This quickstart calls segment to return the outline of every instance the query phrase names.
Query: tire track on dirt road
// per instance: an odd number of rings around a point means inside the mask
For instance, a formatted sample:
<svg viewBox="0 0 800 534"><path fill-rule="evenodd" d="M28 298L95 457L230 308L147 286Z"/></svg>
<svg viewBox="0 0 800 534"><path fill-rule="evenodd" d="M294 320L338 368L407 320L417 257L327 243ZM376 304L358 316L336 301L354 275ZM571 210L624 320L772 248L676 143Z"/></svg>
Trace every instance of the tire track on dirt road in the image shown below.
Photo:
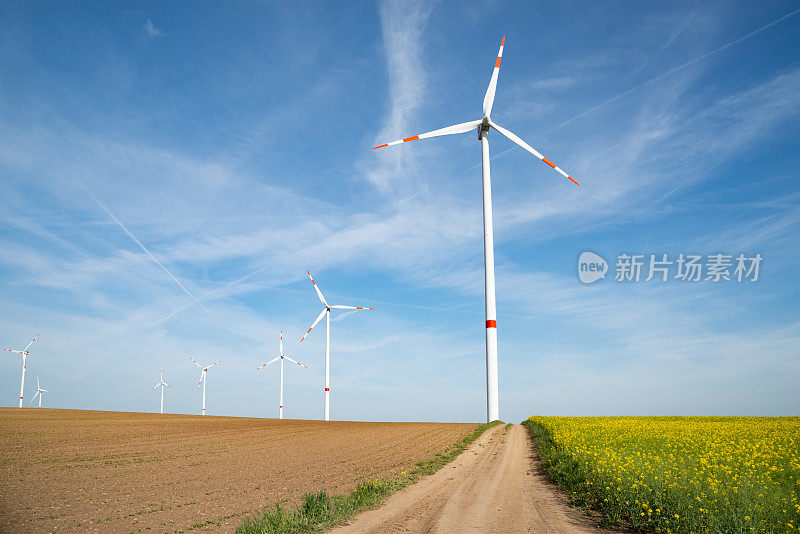
<svg viewBox="0 0 800 534"><path fill-rule="evenodd" d="M452 462L434 474L391 496L381 507L358 515L347 524L330 531L337 534L358 533L414 532L437 533L488 532L509 533L526 532L559 534L586 533L598 534L603 531L594 527L593 522L579 511L569 507L565 496L546 479L533 452L531 437L521 425L498 426L485 433Z"/></svg>

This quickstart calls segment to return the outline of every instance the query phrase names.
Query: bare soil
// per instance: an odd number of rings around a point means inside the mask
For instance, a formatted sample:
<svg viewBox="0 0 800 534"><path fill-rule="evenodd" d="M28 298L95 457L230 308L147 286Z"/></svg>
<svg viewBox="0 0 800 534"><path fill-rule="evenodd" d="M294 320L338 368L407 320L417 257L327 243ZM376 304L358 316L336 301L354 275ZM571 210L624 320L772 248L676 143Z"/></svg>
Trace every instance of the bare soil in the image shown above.
<svg viewBox="0 0 800 534"><path fill-rule="evenodd" d="M362 533L490 533L518 533L525 532L570 534L603 532L595 527L595 522L577 510L569 507L565 495L549 482L538 464L528 432L520 425L492 427L450 464L434 474L391 496L382 507L357 515L349 524L332 530L335 534Z"/></svg>
<svg viewBox="0 0 800 534"><path fill-rule="evenodd" d="M257 512L278 502L297 503L303 493L325 489L333 493L350 492L362 478L387 477L445 450L478 427L474 424L333 422L37 409L0 408L0 532L185 532L191 530L233 531L246 513Z"/></svg>

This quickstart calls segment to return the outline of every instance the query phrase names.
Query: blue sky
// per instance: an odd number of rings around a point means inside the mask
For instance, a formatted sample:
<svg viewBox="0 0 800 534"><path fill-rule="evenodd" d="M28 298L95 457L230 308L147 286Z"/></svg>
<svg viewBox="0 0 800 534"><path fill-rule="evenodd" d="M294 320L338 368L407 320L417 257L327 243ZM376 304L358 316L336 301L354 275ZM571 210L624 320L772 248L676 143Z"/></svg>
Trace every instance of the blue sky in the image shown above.
<svg viewBox="0 0 800 534"><path fill-rule="evenodd" d="M515 423L530 415L688 414L796 415L800 406L799 222L800 106L800 14L796 2L401 3L49 3L3 2L0 20L0 345L20 349L38 331L28 364L26 399L32 398L37 374L47 389L46 407L156 412L159 394L150 392L164 363L168 412L199 413L198 371L187 355L204 362L224 360L208 374L209 414L274 417L277 413L278 369L254 370L277 353L279 330L287 331L287 354L310 366L286 368L286 417L322 418L323 328L297 343L321 308L304 271L310 269L330 302L378 308L375 312L338 313L332 325L332 419L478 421L485 417L482 218L479 144L473 132L373 151L375 144L478 118L501 36L507 36L492 119L521 136L583 184L578 188L495 132L491 136L496 252L501 418ZM756 283L615 282L612 276L588 286L577 279L577 257L587 249L614 263L619 254L762 254L760 277ZM0 405L16 405L20 358L7 352L0 362ZM150 251L146 254L113 217Z"/></svg>

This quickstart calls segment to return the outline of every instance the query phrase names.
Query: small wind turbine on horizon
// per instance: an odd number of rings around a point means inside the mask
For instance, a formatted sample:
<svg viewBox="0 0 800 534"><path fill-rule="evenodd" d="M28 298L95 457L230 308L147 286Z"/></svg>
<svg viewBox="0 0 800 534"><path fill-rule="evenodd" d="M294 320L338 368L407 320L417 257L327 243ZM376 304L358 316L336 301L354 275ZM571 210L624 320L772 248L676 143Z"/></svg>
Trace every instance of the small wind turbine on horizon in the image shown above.
<svg viewBox="0 0 800 534"><path fill-rule="evenodd" d="M152 391L161 386L161 396L160 413L163 414L164 412L164 387L169 387L170 389L174 389L165 382L163 378L163 364L161 370L160 379L159 383L150 390Z"/></svg>
<svg viewBox="0 0 800 534"><path fill-rule="evenodd" d="M195 360L190 356L190 358L201 370L200 380L198 384L198 390L201 384L203 385L202 406L202 415L205 416L206 386L206 377L208 369L222 362L218 361L212 364L205 367L201 365Z"/></svg>
<svg viewBox="0 0 800 534"><path fill-rule="evenodd" d="M39 378L37 375L37 392L34 396L31 401L31 406L38 396L39 398L38 408L42 408L42 397L43 397L42 393L44 392L48 392L49 391L40 387Z"/></svg>
<svg viewBox="0 0 800 534"><path fill-rule="evenodd" d="M492 127L507 138L551 167L563 176L579 186L577 181L512 132L494 123L490 116L494 100L505 38L503 36L487 91L483 103L483 118L416 135L373 147L375 149L391 146L416 140L439 136L464 133L477 129L482 148L483 208L484 233L485 277L486 343L487 394L487 422L499 419L497 339L494 260L493 231L491 191L490 164L488 136L489 131Z"/></svg>
<svg viewBox="0 0 800 534"><path fill-rule="evenodd" d="M22 367L21 384L19 398L19 408L23 408L24 384L25 377L26 371L26 360L29 353L29 350L28 350L33 343L39 337L38 333L25 348L21 350L10 349L6 348L4 350L22 355Z"/></svg>
<svg viewBox="0 0 800 534"><path fill-rule="evenodd" d="M255 369L258 370L271 364L280 359L280 394L279 415L279 419L283 419L283 409L284 405L283 401L284 381L284 359L288 360L302 367L307 368L307 366L296 361L290 358L284 354L283 333L281 329L280 340L280 355Z"/></svg>
<svg viewBox="0 0 800 534"><path fill-rule="evenodd" d="M330 348L330 314L332 309L369 310L374 310L374 308L337 305L328 305L319 288L315 282L309 270L306 271L324 308L300 341L301 343L324 316L326 317L325 360L325 375L324 398L324 421L330 421L329 412L330 379L329 370Z"/></svg>

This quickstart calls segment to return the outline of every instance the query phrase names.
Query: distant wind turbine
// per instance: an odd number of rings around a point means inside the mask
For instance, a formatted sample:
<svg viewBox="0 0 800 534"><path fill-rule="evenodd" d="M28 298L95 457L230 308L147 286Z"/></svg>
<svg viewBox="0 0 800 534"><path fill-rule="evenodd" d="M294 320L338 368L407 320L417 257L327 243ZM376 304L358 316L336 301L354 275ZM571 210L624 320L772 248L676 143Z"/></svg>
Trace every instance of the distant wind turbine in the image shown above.
<svg viewBox="0 0 800 534"><path fill-rule="evenodd" d="M44 392L48 392L48 390L41 388L40 385L38 375L37 378L37 392L34 396L31 401L31 406L38 396L39 400L38 404L38 408L42 408L42 397L43 397L42 393Z"/></svg>
<svg viewBox="0 0 800 534"><path fill-rule="evenodd" d="M288 360L302 367L307 368L307 366L296 361L290 358L284 354L284 349L282 331L281 329L280 342L280 355L255 369L258 370L271 364L280 359L280 394L279 415L279 419L283 419L283 409L284 405L283 401L284 381L284 359Z"/></svg>
<svg viewBox="0 0 800 534"><path fill-rule="evenodd" d="M310 272L306 271L324 308L300 341L301 343L305 338L318 323L324 315L326 319L325 357L325 376L324 399L324 420L329 422L329 405L330 383L329 368L330 350L330 314L332 309L370 310L374 310L374 308L337 305L328 305L319 288L316 284Z"/></svg>
<svg viewBox="0 0 800 534"><path fill-rule="evenodd" d="M204 367L195 360L190 356L190 358L201 370L200 380L198 384L198 390L201 384L203 385L202 406L202 415L205 416L205 409L206 387L206 378L208 369L222 362L218 361L210 365Z"/></svg>
<svg viewBox="0 0 800 534"><path fill-rule="evenodd" d="M488 137L489 129L493 128L510 140L532 154L580 187L577 181L512 132L494 123L490 117L494 100L505 38L503 36L483 105L483 118L416 135L373 147L376 149L416 140L439 136L464 133L477 129L482 148L483 206L484 233L485 275L486 343L487 392L487 421L499 420L497 338L495 288L494 257L490 165Z"/></svg>
<svg viewBox="0 0 800 534"><path fill-rule="evenodd" d="M19 398L19 408L23 408L24 384L25 377L26 371L26 360L29 353L29 349L35 340L40 336L37 334L29 344L22 350L8 349L4 349L4 350L22 355L22 367L21 384Z"/></svg>
<svg viewBox="0 0 800 534"><path fill-rule="evenodd" d="M163 414L164 412L164 387L169 387L167 388L174 389L164 381L163 374L163 364L161 368L160 380L158 384L151 389L151 392L157 388L161 387L161 402L160 413Z"/></svg>

